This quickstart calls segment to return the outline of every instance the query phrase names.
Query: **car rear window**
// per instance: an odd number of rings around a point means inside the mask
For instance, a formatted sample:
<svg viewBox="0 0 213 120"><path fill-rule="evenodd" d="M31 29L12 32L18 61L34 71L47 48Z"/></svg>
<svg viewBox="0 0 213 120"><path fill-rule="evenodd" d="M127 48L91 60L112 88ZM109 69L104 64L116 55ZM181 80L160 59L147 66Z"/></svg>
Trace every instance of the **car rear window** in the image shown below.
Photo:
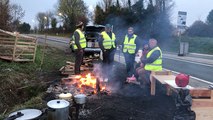
<svg viewBox="0 0 213 120"><path fill-rule="evenodd" d="M100 32L105 29L103 28L105 27L99 27L91 26L87 26L85 30L87 32Z"/></svg>

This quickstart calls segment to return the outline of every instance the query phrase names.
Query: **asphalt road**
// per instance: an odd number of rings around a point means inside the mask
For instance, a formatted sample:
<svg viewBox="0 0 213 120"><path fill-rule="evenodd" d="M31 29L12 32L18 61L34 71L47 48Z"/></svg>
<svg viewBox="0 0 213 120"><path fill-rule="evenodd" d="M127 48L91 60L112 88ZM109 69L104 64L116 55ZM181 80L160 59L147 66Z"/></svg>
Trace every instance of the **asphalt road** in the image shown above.
<svg viewBox="0 0 213 120"><path fill-rule="evenodd" d="M48 46L56 47L57 48L65 51L70 50L69 47L69 40L70 42L69 38L57 37L51 36L47 36L46 42ZM45 35L29 35L35 37L36 37L38 41L38 43L43 44L45 43Z"/></svg>
<svg viewBox="0 0 213 120"><path fill-rule="evenodd" d="M191 62L185 61L181 61L172 59L164 58L163 61L163 67L167 69L168 69L182 73L185 73L198 78L208 81L213 82L212 76L213 74L213 66L207 66L204 64L199 64Z"/></svg>
<svg viewBox="0 0 213 120"><path fill-rule="evenodd" d="M179 72L181 73L185 73L198 78L201 79L211 82L213 82L212 76L213 74L213 65L204 64L200 64L195 62L191 62L183 60L164 58L163 59L163 67L170 70ZM51 46L56 47L63 50L69 50L69 44L68 46L69 40L69 38L65 38L59 37L48 36L47 39L47 44ZM43 43L44 41L44 35L36 35L37 38L40 43ZM120 60L123 62L124 62L123 58ZM30 36L35 36L34 34ZM122 54L120 55L122 56Z"/></svg>

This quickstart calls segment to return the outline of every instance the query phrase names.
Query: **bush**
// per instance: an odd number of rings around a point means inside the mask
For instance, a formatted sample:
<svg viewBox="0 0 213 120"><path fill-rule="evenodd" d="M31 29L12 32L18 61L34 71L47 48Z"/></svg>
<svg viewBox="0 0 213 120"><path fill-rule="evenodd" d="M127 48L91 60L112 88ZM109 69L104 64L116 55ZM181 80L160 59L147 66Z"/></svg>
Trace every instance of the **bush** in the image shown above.
<svg viewBox="0 0 213 120"><path fill-rule="evenodd" d="M181 39L182 42L189 42L189 52L198 53L209 54L213 54L213 38L203 37L194 37L182 36ZM165 51L174 52L178 53L179 49L179 39L181 38L177 37L173 37L175 38L172 38L166 42L160 44L160 47Z"/></svg>

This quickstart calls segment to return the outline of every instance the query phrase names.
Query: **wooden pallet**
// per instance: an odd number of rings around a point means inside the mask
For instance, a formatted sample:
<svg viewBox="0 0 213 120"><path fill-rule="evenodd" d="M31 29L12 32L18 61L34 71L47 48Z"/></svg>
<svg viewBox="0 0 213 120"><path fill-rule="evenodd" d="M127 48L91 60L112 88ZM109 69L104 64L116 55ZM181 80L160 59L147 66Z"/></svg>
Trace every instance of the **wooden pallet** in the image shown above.
<svg viewBox="0 0 213 120"><path fill-rule="evenodd" d="M66 61L66 65L61 67L59 70L61 73L61 74L66 75L70 75L74 74L75 67L74 69L74 67L75 65L76 64L68 61ZM89 71L93 70L93 66L92 68L90 64L90 67L89 64L85 63L87 64L81 66L80 69L82 71Z"/></svg>
<svg viewBox="0 0 213 120"><path fill-rule="evenodd" d="M36 54L37 44L37 40L34 38L22 35L16 33L16 34L6 31L0 29L0 59L1 59L18 62L25 62L30 61L34 62Z"/></svg>
<svg viewBox="0 0 213 120"><path fill-rule="evenodd" d="M196 120L213 120L213 90L211 90L203 88L198 88L190 90L190 93L193 98L192 103L192 108L191 106L192 110L196 113Z"/></svg>

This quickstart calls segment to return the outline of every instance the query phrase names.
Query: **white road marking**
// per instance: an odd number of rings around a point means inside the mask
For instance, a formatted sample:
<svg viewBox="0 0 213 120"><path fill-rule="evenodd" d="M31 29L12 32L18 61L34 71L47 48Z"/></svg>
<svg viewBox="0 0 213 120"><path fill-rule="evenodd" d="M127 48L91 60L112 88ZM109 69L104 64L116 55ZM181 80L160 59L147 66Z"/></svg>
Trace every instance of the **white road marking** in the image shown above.
<svg viewBox="0 0 213 120"><path fill-rule="evenodd" d="M195 55L204 56L209 57L213 57L213 55L206 54L194 53L190 53L188 54Z"/></svg>
<svg viewBox="0 0 213 120"><path fill-rule="evenodd" d="M179 61L191 63L205 66L209 67L213 67L213 65L200 63L199 62L195 62L187 60L184 60L176 58L172 58L163 56L163 58L174 60Z"/></svg>
<svg viewBox="0 0 213 120"><path fill-rule="evenodd" d="M213 85L213 83L199 78L193 76L189 76L192 78L198 81L202 82ZM173 72L175 74L181 74L179 72L170 70L165 68L162 69Z"/></svg>

